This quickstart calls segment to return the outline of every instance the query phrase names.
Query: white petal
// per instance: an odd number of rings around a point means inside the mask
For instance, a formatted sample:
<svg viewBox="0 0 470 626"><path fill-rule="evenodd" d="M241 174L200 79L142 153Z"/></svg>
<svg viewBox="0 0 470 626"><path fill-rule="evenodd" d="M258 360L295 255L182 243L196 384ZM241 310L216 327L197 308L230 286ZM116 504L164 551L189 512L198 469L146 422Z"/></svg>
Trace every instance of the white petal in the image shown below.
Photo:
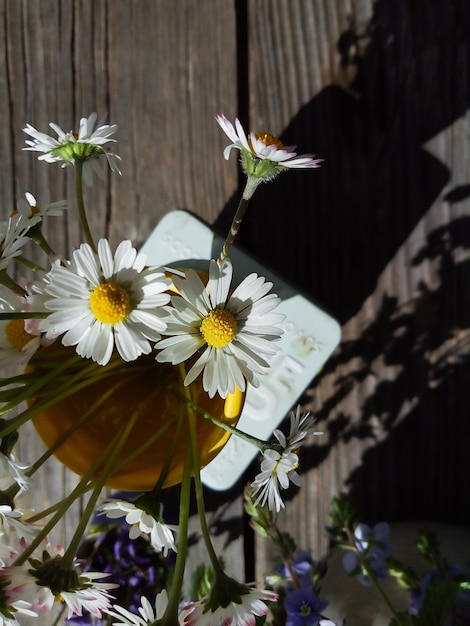
<svg viewBox="0 0 470 626"><path fill-rule="evenodd" d="M101 266L103 272L103 276L108 279L113 275L114 271L114 264L112 252L109 244L106 239L100 239L98 242L98 254Z"/></svg>

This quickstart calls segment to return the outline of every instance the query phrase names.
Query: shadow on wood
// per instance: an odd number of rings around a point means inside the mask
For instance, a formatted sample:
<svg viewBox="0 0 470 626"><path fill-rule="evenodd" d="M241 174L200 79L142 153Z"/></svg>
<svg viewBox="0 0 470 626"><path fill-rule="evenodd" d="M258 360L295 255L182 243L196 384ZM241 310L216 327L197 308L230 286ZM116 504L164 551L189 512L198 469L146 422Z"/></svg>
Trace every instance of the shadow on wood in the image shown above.
<svg viewBox="0 0 470 626"><path fill-rule="evenodd" d="M412 3L383 0L375 5L374 14L364 34L370 40L363 55L355 58L357 73L349 92L337 86L326 87L297 113L280 137L286 145L297 144L299 153L313 151L325 161L320 171L288 172L257 191L240 234L240 244L319 302L342 323L351 318L374 289L380 274L449 180L448 168L423 148L425 143L463 114L470 104L470 91L464 77L468 74L470 21L469 6L458 0L446 3L421 1ZM225 232L233 214L236 199L232 198L216 222L216 228Z"/></svg>

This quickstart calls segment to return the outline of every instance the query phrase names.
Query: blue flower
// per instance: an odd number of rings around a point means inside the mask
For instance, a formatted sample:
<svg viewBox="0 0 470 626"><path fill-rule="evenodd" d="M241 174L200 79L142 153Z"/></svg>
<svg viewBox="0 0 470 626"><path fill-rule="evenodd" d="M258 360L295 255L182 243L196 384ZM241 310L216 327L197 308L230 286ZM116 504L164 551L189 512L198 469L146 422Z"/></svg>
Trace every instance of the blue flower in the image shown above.
<svg viewBox="0 0 470 626"><path fill-rule="evenodd" d="M285 608L287 615L286 626L314 626L318 624L323 617L320 613L327 607L328 602L319 599L311 588L310 589L302 588L286 594L285 603Z"/></svg>
<svg viewBox="0 0 470 626"><path fill-rule="evenodd" d="M302 588L310 588L312 585L312 575L313 561L309 552L305 550L297 550L290 564L291 569L297 578L298 582ZM274 569L283 579L291 579L291 572L285 564L283 564Z"/></svg>
<svg viewBox="0 0 470 626"><path fill-rule="evenodd" d="M116 603L123 606L132 613L137 614L143 597L147 598L153 604L158 590L165 585L170 561L164 559L162 555L154 551L149 542L141 537L131 540L129 536L128 527L123 525L110 525L107 530L96 539L82 546L83 551L90 551L89 555L84 554L83 572L98 566L102 567L102 571L110 574L108 580L120 584L119 588L115 590ZM95 623L88 614L66 621L72 626L90 626ZM97 621L95 626L101 626L101 622Z"/></svg>
<svg viewBox="0 0 470 626"><path fill-rule="evenodd" d="M421 610L427 595L429 586L433 582L444 578L444 573L436 569L429 572L423 576L419 582L419 588L410 594L409 605L409 612L413 615L418 615ZM464 591L459 593L454 602L452 612L456 620L455 624L465 624L470 623L470 592ZM450 562L447 566L447 577L456 580L468 580L468 574L465 568L458 564ZM449 617L445 622L445 626L449 626L454 623Z"/></svg>
<svg viewBox="0 0 470 626"><path fill-rule="evenodd" d="M390 529L388 524L384 522L380 522L372 528L366 524L359 524L354 531L354 536L355 546L358 552L362 554L366 560L369 567L378 579L382 579L388 577L388 569L386 558L391 554L391 546L385 541L388 537ZM350 551L343 556L343 566L346 572L357 577L360 583L366 586L370 586L371 582L367 572L362 566L357 553Z"/></svg>

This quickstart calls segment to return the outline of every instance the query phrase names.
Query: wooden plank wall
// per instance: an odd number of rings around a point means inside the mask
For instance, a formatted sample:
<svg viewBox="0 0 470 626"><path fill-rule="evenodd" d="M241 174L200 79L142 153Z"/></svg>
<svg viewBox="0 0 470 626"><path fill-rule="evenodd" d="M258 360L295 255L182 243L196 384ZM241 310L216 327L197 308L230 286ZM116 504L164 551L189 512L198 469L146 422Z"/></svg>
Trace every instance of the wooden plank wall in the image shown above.
<svg viewBox="0 0 470 626"><path fill-rule="evenodd" d="M326 435L309 443L302 454L303 490L293 493L279 523L290 530L301 546L319 556L327 545L323 531L332 495L349 488L370 521L424 519L468 524L468 495L459 480L470 475L467 447L470 425L465 387L469 369L468 233L469 229L469 4L463 0L227 0L0 0L0 156L0 196L5 216L26 190L36 193L48 186L54 198L73 197L71 174L39 162L19 149L25 144L21 128L28 122L45 131L50 120L69 130L89 111L108 112L110 121L119 125L119 153L123 158L123 178L106 173L105 182L87 191L87 203L94 208L91 226L116 242L129 236L138 246L166 211L185 207L224 232L230 221L239 191L240 179L235 156L227 164L221 156L226 140L213 120L217 112L239 117L254 130L266 130L326 160L320 171L288 173L258 191L239 239L242 245L330 311L342 324L343 342L326 368L307 390L302 402L316 414ZM211 494L208 500L214 528L232 574L259 577L269 564L272 554L264 542L252 539L242 514L242 481L225 496ZM66 252L81 241L76 222L68 218L64 230L52 233ZM58 474L43 485L42 499L68 486Z"/></svg>

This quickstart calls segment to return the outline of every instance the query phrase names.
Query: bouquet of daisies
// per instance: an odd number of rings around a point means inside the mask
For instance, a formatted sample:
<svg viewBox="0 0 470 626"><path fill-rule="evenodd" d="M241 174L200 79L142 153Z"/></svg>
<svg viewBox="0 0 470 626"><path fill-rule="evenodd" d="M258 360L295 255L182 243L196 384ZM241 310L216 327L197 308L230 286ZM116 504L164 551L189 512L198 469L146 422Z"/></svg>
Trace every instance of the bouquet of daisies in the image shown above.
<svg viewBox="0 0 470 626"><path fill-rule="evenodd" d="M227 160L233 148L239 151L246 184L230 229L218 258L209 261L205 272L148 266L146 256L125 239L114 250L106 238L96 238L89 225L82 186L92 184L94 173L102 175L103 156L112 171L120 174L120 158L115 151L117 126L107 124L94 113L80 121L78 132L66 132L51 122L56 138L26 125L26 150L38 153L39 160L74 169L76 206L27 193L7 219L0 223L0 362L5 374L0 381L1 422L0 427L0 532L5 540L0 554L0 624L15 626L24 619L52 611L71 619L87 614L111 624L143 625L157 623L197 625L251 624L268 613L267 602L276 602L277 592L227 577L213 548L204 514L204 501L199 469L217 452L231 434L248 440L259 448L263 457L260 471L249 487L256 505L277 512L284 506L281 493L291 483L298 484L298 449L313 431L313 418L298 408L291 412L289 433L276 430L268 443L239 430L236 425L247 386L259 386L259 377L269 370L282 329L283 316L275 311L279 301L269 281L253 272L234 285L230 251L247 208L257 186L292 168L318 168L321 162L312 155L300 156L269 133L246 133L238 120L233 124L222 114L216 120L230 141L223 154ZM144 594L140 603L134 598L131 610L114 599L124 597L118 588L130 580L110 580L108 571L94 571L81 555L80 546L97 509L104 518L124 520L131 542L145 538L151 549L165 557L175 554L171 580L152 603ZM188 544L189 498L195 490L202 531L214 572L213 582L205 597L180 605ZM27 512L17 505L23 492L34 487L35 476L52 454L81 476L75 489L45 511ZM65 209L79 220L84 241L65 258L43 234L43 220L57 219ZM147 453L159 470L139 478L136 497L103 499L105 486L117 487L128 469ZM31 420L47 445L44 453L37 461L18 459L15 447L23 425ZM49 539L50 533L78 498L85 498L84 512L67 546L54 546ZM161 490L174 483L182 483L176 524L166 522ZM158 427L150 420L141 439L133 437L141 415L160 398L164 417ZM118 405L110 433L101 420L112 400ZM142 380L151 381L137 400L127 398L130 387ZM43 252L41 266L26 256L31 242ZM206 457L202 449L215 430L220 434ZM95 438L104 437L92 458L85 460ZM43 418L56 410L58 417L44 431ZM165 386L165 402L156 387ZM84 445L83 432L89 433Z"/></svg>

